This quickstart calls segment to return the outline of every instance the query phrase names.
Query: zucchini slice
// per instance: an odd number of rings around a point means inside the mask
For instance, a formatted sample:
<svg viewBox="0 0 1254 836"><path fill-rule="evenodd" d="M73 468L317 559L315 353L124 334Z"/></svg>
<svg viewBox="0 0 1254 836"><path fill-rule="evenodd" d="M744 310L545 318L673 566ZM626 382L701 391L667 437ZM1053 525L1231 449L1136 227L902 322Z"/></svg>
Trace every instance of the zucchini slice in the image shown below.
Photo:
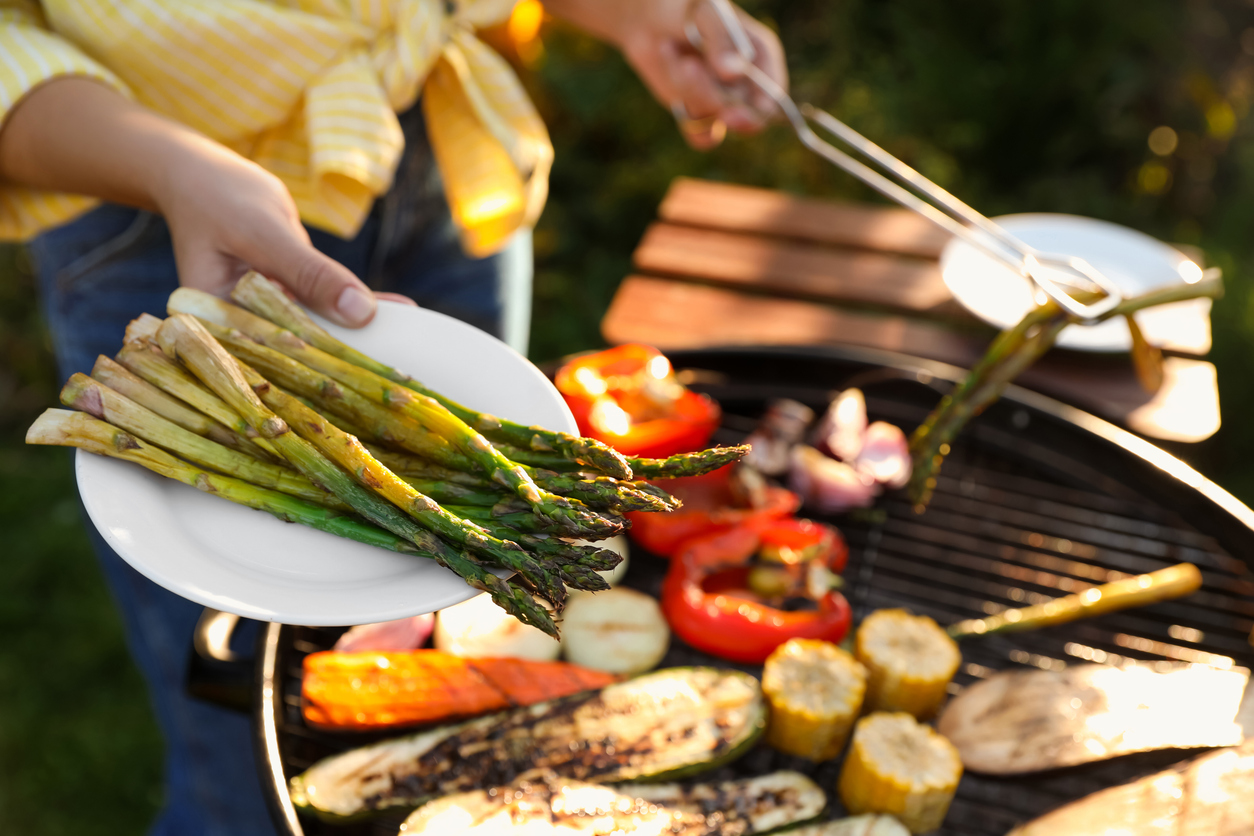
<svg viewBox="0 0 1254 836"><path fill-rule="evenodd" d="M682 777L730 762L748 751L764 729L766 709L758 679L738 671L707 668L671 668L588 692L516 709L359 748L324 759L290 781L291 800L298 807L328 818L352 817L389 807L413 807L439 796L509 783L530 770L549 769L562 778L603 782L650 780Z"/></svg>
<svg viewBox="0 0 1254 836"><path fill-rule="evenodd" d="M751 836L812 819L821 813L827 800L822 790L807 777L795 772L778 772L748 779L704 785L645 784L609 786L572 781L544 771L499 788L455 794L429 802L411 814L400 830L403 836L594 836L611 833L632 836L663 834L670 836Z"/></svg>

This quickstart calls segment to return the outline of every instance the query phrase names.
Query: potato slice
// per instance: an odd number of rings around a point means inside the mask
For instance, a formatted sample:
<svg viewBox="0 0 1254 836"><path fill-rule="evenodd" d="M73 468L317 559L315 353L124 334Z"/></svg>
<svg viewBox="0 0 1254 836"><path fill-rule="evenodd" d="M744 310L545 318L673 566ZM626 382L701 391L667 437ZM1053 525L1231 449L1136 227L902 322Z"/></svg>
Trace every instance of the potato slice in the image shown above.
<svg viewBox="0 0 1254 836"><path fill-rule="evenodd" d="M568 661L588 668L619 674L636 674L652 669L663 659L669 646L670 631L658 603L649 595L628 588L617 588L601 592L572 595L566 607L561 626L563 650Z"/></svg>

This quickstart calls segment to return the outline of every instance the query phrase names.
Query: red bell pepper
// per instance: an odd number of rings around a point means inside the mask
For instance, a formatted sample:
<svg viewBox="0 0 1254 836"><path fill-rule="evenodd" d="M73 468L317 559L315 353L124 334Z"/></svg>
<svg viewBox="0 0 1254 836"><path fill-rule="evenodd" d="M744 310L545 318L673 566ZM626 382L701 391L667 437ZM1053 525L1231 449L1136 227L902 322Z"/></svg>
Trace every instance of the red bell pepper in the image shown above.
<svg viewBox="0 0 1254 836"><path fill-rule="evenodd" d="M654 348L638 344L629 344L575 358L561 368L555 378L556 385L570 407L582 433L607 443L625 455L658 458L699 449L706 444L721 418L720 407L710 398L688 390L679 383L667 358Z"/></svg>
<svg viewBox="0 0 1254 836"><path fill-rule="evenodd" d="M835 529L808 521L792 520L760 520L688 542L672 562L662 588L661 607L675 635L693 647L736 663L763 663L773 650L791 638L813 638L839 643L850 628L851 610L842 593L828 587L814 596L815 610L787 611L770 605L749 589L750 559L765 551L776 561L805 570L813 560L830 572L843 571L848 551L843 539Z"/></svg>
<svg viewBox="0 0 1254 836"><path fill-rule="evenodd" d="M687 541L696 537L728 530L751 522L789 517L799 509L801 501L797 495L783 488L767 485L763 492L764 501L757 507L739 506L730 485L731 465L704 475L666 480L657 480L657 484L682 501L684 506L679 510L666 513L632 512L626 514L633 524L628 533L634 542L658 556L670 557Z"/></svg>

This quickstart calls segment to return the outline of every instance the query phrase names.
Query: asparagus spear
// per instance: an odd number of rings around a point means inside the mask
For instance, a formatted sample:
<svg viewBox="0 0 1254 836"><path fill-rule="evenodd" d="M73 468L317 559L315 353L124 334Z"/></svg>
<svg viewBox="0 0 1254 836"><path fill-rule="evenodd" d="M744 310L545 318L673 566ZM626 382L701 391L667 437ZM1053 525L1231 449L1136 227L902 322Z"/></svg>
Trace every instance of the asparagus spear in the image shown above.
<svg viewBox="0 0 1254 836"><path fill-rule="evenodd" d="M93 378L151 411L187 430L224 446L252 456L266 455L244 437L211 418L189 407L184 403L144 380L113 360L102 355L98 357L91 374Z"/></svg>
<svg viewBox="0 0 1254 836"><path fill-rule="evenodd" d="M422 525L448 541L490 558L498 565L517 572L530 582L553 605L560 608L565 599L565 590L560 580L535 561L517 544L492 537L480 527L451 515L435 501L398 477L375 459L355 437L335 428L314 411L267 381L249 367L241 366L243 376L265 405L271 409L302 437L329 459L356 476L361 483L406 512Z"/></svg>
<svg viewBox="0 0 1254 836"><path fill-rule="evenodd" d="M1199 569L1189 562L1097 586L1044 603L1023 608L1006 610L984 618L961 621L947 628L949 635L956 639L1006 632L1030 630L1069 622L1078 619L1182 597L1198 590L1203 580Z"/></svg>
<svg viewBox="0 0 1254 836"><path fill-rule="evenodd" d="M190 432L163 418L108 387L82 374L74 374L61 390L60 399L63 404L86 412L144 440L177 454L203 467L236 477L259 486L276 490L326 507L347 510L337 499L302 476L284 468L257 460Z"/></svg>
<svg viewBox="0 0 1254 836"><path fill-rule="evenodd" d="M571 543L546 534L527 534L490 520L482 524L496 536L516 542L545 561L568 585L589 591L599 591L610 587L598 572L611 570L623 560L619 553L590 545Z"/></svg>
<svg viewBox="0 0 1254 836"><path fill-rule="evenodd" d="M320 411L327 412L354 429L353 434L364 439L396 445L457 470L476 471L478 466L447 441L416 422L372 401L280 352L251 340L237 329L227 328L202 320L202 324L227 350L243 362L253 367L267 379L294 393L310 399Z"/></svg>
<svg viewBox="0 0 1254 836"><path fill-rule="evenodd" d="M117 356L118 363L145 380L240 434L261 450L260 456L282 461L276 450L266 439L256 437L255 431L250 427L219 398L209 391L197 380L164 355L156 345L150 342L135 341L125 344Z"/></svg>
<svg viewBox="0 0 1254 836"><path fill-rule="evenodd" d="M514 491L531 505L534 513L548 518L575 537L605 537L621 531L621 525L588 509L580 503L540 489L520 467L500 453L485 439L435 400L310 346L292 333L208 294L188 288L180 288L171 295L168 306L171 313L191 314L224 327L236 327L249 337L313 368L381 405L407 416L449 441L493 479Z"/></svg>
<svg viewBox="0 0 1254 836"><path fill-rule="evenodd" d="M540 533L563 537L569 536L564 527L556 524L550 519L501 505L490 507L454 504L449 502L443 506L446 510L455 515L482 525L494 521L526 533ZM584 537L580 539L595 540L608 539L608 536Z"/></svg>
<svg viewBox="0 0 1254 836"><path fill-rule="evenodd" d="M397 471L396 475L420 493L442 504L449 503L493 507L505 497L496 486L490 486L486 489L473 487L449 481L418 478Z"/></svg>
<svg viewBox="0 0 1254 836"><path fill-rule="evenodd" d="M588 591L600 591L610 587L599 572L614 569L623 558L614 551L583 543L574 543L546 533L528 533L506 524L507 520L519 520L525 525L534 524L535 518L528 514L507 514L500 516L488 509L477 507L472 513L479 514L478 523L496 537L518 543L555 573L569 586Z"/></svg>
<svg viewBox="0 0 1254 836"><path fill-rule="evenodd" d="M311 445L290 430L286 423L268 410L245 380L237 362L191 316L177 315L165 321L157 335L162 350L180 359L212 390L238 412L261 437L269 439L285 458L315 483L322 485L368 520L415 543L418 547L435 555L437 561L458 573L473 586L489 593L497 604L520 619L556 637L557 629L551 617L526 591L508 586L462 553L457 552L433 533L421 527L397 508L358 485L351 477L325 458Z"/></svg>
<svg viewBox="0 0 1254 836"><path fill-rule="evenodd" d="M110 424L81 412L48 408L28 430L25 443L32 444L76 447L94 453L133 462L161 475L250 508L267 512L287 522L294 522L356 541L403 553L431 557L413 544L387 531L330 509L231 477L208 472L176 458Z"/></svg>
<svg viewBox="0 0 1254 836"><path fill-rule="evenodd" d="M740 460L749 452L749 445L734 445L736 446L716 447L690 453L676 454L664 459L632 458L628 460L636 476L641 479L665 479L701 475Z"/></svg>
<svg viewBox="0 0 1254 836"><path fill-rule="evenodd" d="M568 474L533 468L523 465L524 469L540 488L577 499L594 509L610 509L620 511L666 511L678 509L681 503L663 490L645 482L622 482L611 477ZM406 479L453 481L467 486L490 487L495 484L476 476L428 460L418 455L410 455L367 445L375 457Z"/></svg>
<svg viewBox="0 0 1254 836"><path fill-rule="evenodd" d="M925 508L936 485L936 476L953 440L969 420L999 398L1007 385L1052 347L1062 329L1077 322L1050 300L1027 313L1017 325L997 337L988 352L916 430L910 440L913 468L908 490L918 512ZM1103 316L1103 320L1118 316L1128 317L1145 308L1200 297L1220 298L1223 292L1221 280L1216 276L1203 278L1196 283L1167 286L1127 299ZM1099 297L1098 293L1083 292L1075 295L1082 301L1090 301Z"/></svg>
<svg viewBox="0 0 1254 836"><path fill-rule="evenodd" d="M939 469L952 441L969 420L998 398L1010 382L1052 347L1058 334L1069 323L1066 314L1052 301L1028 313L1015 327L1000 334L969 375L948 394L928 418L911 436L910 449L914 463L907 489L919 511L927 505L936 486Z"/></svg>
<svg viewBox="0 0 1254 836"><path fill-rule="evenodd" d="M398 473L407 468L401 462L416 462L403 476L442 481L456 481L469 485L491 487L497 484L466 472L479 469L474 462L418 423L378 405L281 353L248 339L241 332L201 321L206 329L231 353L243 362L256 368L265 378L307 398L312 409L320 407L324 419L334 427L365 440L394 444L412 452L415 456L386 452L377 447L367 446L371 454ZM536 471L524 466L523 470L544 490L578 499L593 509L627 511L666 511L677 507L675 498L646 483L623 483L608 477L577 478L548 471Z"/></svg>
<svg viewBox="0 0 1254 836"><path fill-rule="evenodd" d="M377 445L367 444L367 447L373 455L392 470L415 478L453 482L470 487L503 489L500 485L487 479L477 472L468 472L452 468L412 453L386 449Z"/></svg>
<svg viewBox="0 0 1254 836"><path fill-rule="evenodd" d="M628 457L628 462L636 479L654 479L675 478L705 474L741 459L747 454L749 448L744 445L719 447L688 453L676 454L664 459ZM528 450L505 444L495 444L497 448L510 459L529 466L560 472L572 472L580 470L580 466L554 453Z"/></svg>
<svg viewBox="0 0 1254 836"><path fill-rule="evenodd" d="M592 470L623 479L632 479L632 472L621 454L601 442L539 427L528 427L469 409L423 386L411 377L356 350L337 339L315 323L302 308L286 296L278 285L255 272L250 272L239 281L232 293L232 299L249 310L286 329L320 350L436 400L468 425L489 438L533 450L555 452Z"/></svg>

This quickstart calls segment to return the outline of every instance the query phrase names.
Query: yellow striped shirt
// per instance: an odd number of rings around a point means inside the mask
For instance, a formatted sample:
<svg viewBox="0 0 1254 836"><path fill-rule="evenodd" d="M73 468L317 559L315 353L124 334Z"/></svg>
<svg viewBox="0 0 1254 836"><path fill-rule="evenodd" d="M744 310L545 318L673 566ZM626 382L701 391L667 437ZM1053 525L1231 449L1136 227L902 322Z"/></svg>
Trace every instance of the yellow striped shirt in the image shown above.
<svg viewBox="0 0 1254 836"><path fill-rule="evenodd" d="M94 77L156 111L196 129L265 167L287 184L305 221L348 238L356 234L374 199L388 189L404 146L397 115L421 97L432 145L467 252L482 256L499 249L516 229L533 224L545 203L552 148L545 128L507 62L473 35L476 29L507 19L517 0L141 0L0 0L0 123L24 95L43 82L65 74ZM23 239L95 206L93 199L25 188L0 181L0 239Z"/></svg>

